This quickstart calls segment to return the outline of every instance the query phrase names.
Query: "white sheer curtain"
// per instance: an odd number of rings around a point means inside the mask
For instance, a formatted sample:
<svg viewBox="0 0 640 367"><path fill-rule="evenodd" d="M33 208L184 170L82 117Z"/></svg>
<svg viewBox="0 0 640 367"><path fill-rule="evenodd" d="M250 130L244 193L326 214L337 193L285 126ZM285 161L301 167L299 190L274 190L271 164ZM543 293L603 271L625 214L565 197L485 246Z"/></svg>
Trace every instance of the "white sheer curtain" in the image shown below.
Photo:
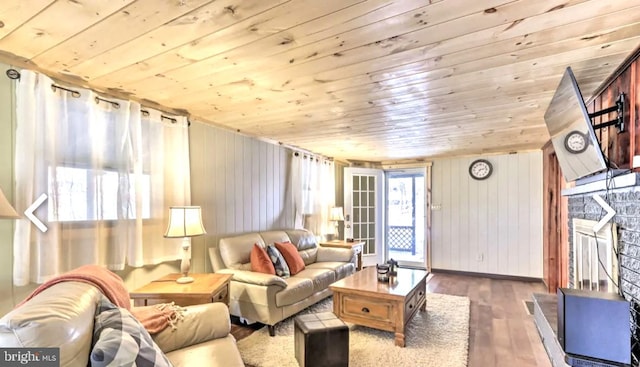
<svg viewBox="0 0 640 367"><path fill-rule="evenodd" d="M14 285L25 285L31 282L41 283L56 275L84 264L100 264L114 270L123 270L125 265L140 266L180 258L179 245L162 237L169 205L190 204L189 162L187 122L185 118L163 119L158 111L143 111L137 102L101 98L92 91L73 88L73 92L54 87L54 81L43 75L24 69L16 89L16 207L22 212L41 195L46 194L49 199L34 213L49 229L43 233L26 218L17 221L14 239Z"/></svg>
<svg viewBox="0 0 640 367"><path fill-rule="evenodd" d="M334 232L334 227L328 221L330 209L335 203L335 169L333 161L320 157L296 152L292 152L292 167L290 180L292 192L292 198L295 216L294 228L305 228L311 230L315 235L319 236Z"/></svg>

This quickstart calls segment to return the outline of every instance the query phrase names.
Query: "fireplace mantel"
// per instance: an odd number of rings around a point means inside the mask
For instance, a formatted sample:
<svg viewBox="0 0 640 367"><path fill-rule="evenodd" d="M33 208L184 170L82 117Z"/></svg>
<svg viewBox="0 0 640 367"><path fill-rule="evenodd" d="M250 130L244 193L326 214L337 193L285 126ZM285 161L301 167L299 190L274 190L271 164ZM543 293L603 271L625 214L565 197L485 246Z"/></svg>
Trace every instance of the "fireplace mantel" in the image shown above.
<svg viewBox="0 0 640 367"><path fill-rule="evenodd" d="M561 192L563 196L569 196L601 191L607 190L607 181L609 181L609 189L618 189L636 186L640 186L640 174L636 173L632 173L622 174L607 180L607 174L603 173L592 177L590 182L570 188L563 189Z"/></svg>

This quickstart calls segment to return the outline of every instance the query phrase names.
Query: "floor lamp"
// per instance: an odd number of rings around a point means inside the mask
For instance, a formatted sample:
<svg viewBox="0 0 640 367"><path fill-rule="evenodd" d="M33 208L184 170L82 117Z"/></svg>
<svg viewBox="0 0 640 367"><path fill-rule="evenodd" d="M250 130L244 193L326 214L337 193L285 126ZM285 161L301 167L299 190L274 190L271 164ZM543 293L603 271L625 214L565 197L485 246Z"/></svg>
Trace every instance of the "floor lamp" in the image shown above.
<svg viewBox="0 0 640 367"><path fill-rule="evenodd" d="M202 221L200 206L171 206L170 211L169 224L164 237L169 238L183 238L182 245L182 257L180 270L183 275L175 281L181 284L190 283L194 281L193 277L188 276L190 268L190 248L191 242L190 237L192 237L206 234Z"/></svg>

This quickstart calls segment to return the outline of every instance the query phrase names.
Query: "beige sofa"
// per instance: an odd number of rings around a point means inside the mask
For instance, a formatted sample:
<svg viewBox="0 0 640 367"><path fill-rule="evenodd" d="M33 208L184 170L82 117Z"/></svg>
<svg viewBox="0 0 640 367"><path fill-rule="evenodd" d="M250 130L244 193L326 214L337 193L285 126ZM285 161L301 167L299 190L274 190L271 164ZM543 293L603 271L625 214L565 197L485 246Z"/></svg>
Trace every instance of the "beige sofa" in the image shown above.
<svg viewBox="0 0 640 367"><path fill-rule="evenodd" d="M231 314L251 321L255 321L268 325L270 334L275 335L274 326L280 321L306 308L331 295L330 284L355 272L355 256L351 249L319 247L315 237L311 232L304 230L284 230L278 231L258 232L220 239L218 248L209 248L210 259L215 272L234 274L230 286L230 303L229 308ZM251 271L250 254L254 244L263 246L288 240L296 246L305 263L305 269L296 275L287 278Z"/></svg>
<svg viewBox="0 0 640 367"><path fill-rule="evenodd" d="M81 282L69 281L53 285L21 306L13 310L0 319L0 347L31 347L35 348L60 347L60 365L84 367L88 366L96 307L102 297L100 292L95 286ZM174 366L244 366L233 336L229 334L230 328L230 319L227 307L221 303L213 303L186 307L183 321L178 321L176 330L168 328L153 336L155 342Z"/></svg>

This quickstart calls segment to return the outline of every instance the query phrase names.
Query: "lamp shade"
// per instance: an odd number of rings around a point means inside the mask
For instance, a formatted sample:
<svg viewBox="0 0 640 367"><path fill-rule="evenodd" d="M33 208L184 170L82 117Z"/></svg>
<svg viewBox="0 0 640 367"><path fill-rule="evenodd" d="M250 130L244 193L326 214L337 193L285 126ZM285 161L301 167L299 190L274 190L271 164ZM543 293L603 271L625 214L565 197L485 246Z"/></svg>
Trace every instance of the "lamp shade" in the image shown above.
<svg viewBox="0 0 640 367"><path fill-rule="evenodd" d="M172 206L170 209L170 215L168 227L164 237L171 238L191 237L206 234L202 221L201 212L201 208L198 206Z"/></svg>
<svg viewBox="0 0 640 367"><path fill-rule="evenodd" d="M330 209L329 221L343 221L344 219L343 208L341 207L334 207Z"/></svg>
<svg viewBox="0 0 640 367"><path fill-rule="evenodd" d="M14 209L8 201L3 193L1 189L0 190L0 219L15 219L20 218L16 211Z"/></svg>

